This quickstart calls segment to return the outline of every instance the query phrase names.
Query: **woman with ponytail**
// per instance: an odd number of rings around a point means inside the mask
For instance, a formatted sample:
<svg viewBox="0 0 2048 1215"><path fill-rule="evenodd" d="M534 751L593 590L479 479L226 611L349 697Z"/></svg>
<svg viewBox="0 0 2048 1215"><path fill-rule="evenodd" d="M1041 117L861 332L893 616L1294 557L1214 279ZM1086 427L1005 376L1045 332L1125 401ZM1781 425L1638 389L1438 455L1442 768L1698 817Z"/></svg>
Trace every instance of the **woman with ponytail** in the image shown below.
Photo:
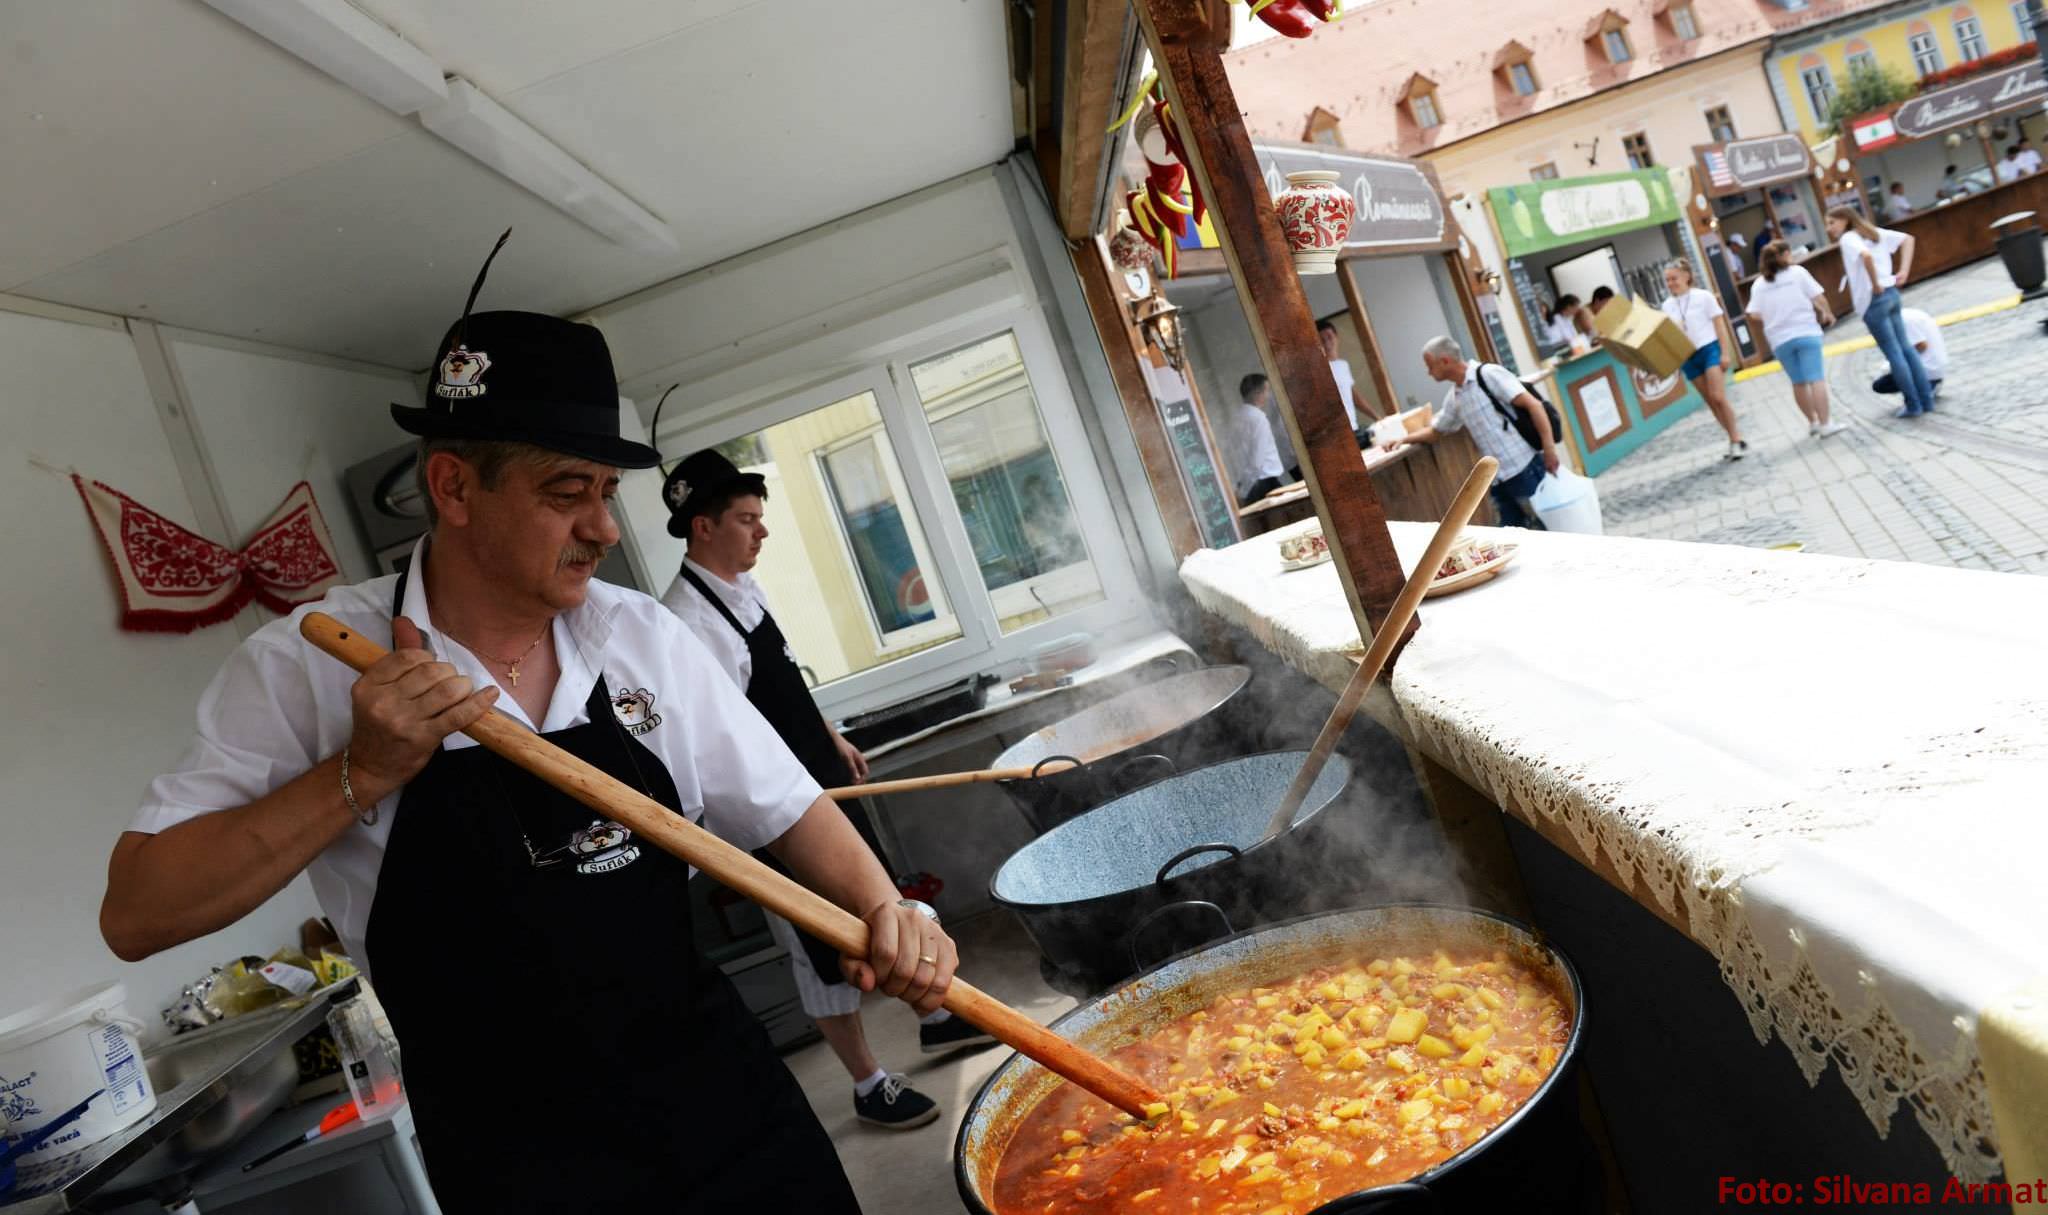
<svg viewBox="0 0 2048 1215"><path fill-rule="evenodd" d="M1877 229L1853 208L1839 207L1828 210L1826 221L1830 235L1838 244L1855 307L1887 360L1907 403L1894 416L1915 417L1934 410L1931 381L1903 325L1899 288L1909 275L1915 244L1914 237L1892 230Z"/></svg>

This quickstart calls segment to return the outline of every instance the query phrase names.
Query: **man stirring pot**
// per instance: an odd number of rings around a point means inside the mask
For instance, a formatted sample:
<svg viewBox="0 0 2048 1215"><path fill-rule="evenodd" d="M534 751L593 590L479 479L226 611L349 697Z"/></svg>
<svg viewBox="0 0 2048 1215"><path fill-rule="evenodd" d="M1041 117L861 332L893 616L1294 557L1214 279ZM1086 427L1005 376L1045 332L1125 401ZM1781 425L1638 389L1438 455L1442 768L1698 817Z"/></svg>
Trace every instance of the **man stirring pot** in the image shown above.
<svg viewBox="0 0 2048 1215"><path fill-rule="evenodd" d="M198 733L176 770L158 779L113 853L101 929L116 954L133 961L235 923L304 871L353 956L366 964L400 1040L420 1145L441 1206L450 1211L858 1211L829 1139L731 984L693 946L686 866L456 733L495 709L744 849L766 848L802 881L868 924L870 956L846 962L853 981L936 1011L955 971L953 942L895 888L852 826L683 625L652 599L592 579L598 562L620 536L609 507L620 469L653 466L656 452L619 436L615 374L598 330L536 313L466 313L437 349L424 408L391 407L399 425L422 439L418 474L431 525L405 573L335 590L315 607L393 650L360 677L299 637L299 613L261 628L230 657L200 701ZM478 984L480 954L500 981Z"/></svg>

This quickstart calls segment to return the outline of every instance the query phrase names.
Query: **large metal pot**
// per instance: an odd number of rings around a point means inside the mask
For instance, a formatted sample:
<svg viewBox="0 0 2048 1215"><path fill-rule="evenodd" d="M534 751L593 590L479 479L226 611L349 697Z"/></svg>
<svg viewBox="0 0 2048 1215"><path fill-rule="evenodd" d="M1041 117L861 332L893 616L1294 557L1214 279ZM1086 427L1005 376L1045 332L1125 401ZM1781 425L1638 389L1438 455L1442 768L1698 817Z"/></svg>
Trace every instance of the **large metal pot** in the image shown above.
<svg viewBox="0 0 2048 1215"><path fill-rule="evenodd" d="M1030 734L1001 753L989 766L997 768L1036 768L1053 760L1068 759L1079 765L1039 774L1028 780L1001 782L1036 830L1042 833L1127 790L1220 755L1226 734L1215 714L1248 684L1251 672L1244 666L1222 665L1178 673L1113 696Z"/></svg>
<svg viewBox="0 0 2048 1215"><path fill-rule="evenodd" d="M1518 923L1471 909L1416 905L1396 905L1326 913L1254 930L1184 955L1061 1017L1051 1028L1093 1050L1106 1051L1153 1033L1226 992L1294 977L1313 966L1396 952L1469 949L1502 951L1546 977L1574 1015L1572 1029L1555 1068L1529 1100L1490 1134L1407 1182L1358 1192L1316 1207L1313 1215L1363 1215L1386 1212L1579 1211L1598 1180L1579 1119L1575 1068L1585 1021L1582 988L1570 962ZM985 1083L967 1108L955 1145L955 1179L965 1208L976 1215L993 1215L992 1187L1002 1153L1023 1116L1061 1080L1037 1064L1014 1054Z"/></svg>
<svg viewBox="0 0 2048 1215"><path fill-rule="evenodd" d="M1013 854L995 874L990 887L993 900L1015 912L1050 964L1049 982L1079 995L1099 991L1179 950L1246 926L1304 913L1346 885L1318 866L1360 865L1362 824L1344 832L1326 810L1350 781L1350 763L1332 755L1288 829L1269 841L1261 837L1308 752L1287 750L1227 760L1158 781L1114 799L1042 835Z"/></svg>

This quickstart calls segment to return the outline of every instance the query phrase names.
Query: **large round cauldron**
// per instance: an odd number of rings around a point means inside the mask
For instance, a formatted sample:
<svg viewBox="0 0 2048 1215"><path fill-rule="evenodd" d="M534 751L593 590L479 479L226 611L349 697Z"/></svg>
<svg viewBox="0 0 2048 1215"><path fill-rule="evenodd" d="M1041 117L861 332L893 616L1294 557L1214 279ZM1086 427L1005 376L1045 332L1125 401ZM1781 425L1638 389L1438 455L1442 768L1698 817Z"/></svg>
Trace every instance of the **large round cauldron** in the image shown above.
<svg viewBox="0 0 2048 1215"><path fill-rule="evenodd" d="M1252 985L1284 981L1318 965L1401 952L1499 950L1546 976L1573 1015L1572 1030L1554 1070L1528 1101L1490 1134L1408 1182L1358 1192L1317 1206L1313 1215L1359 1215L1393 1213L1567 1212L1581 1209L1592 1169L1580 1123L1575 1068L1584 1026L1583 992L1571 963L1520 924L1470 909L1398 904L1314 915L1250 931L1176 958L1059 1018L1051 1028L1092 1050L1105 1051L1152 1033L1223 994ZM964 1205L973 1215L993 1215L993 1183L1002 1153L1022 1116L1060 1079L1032 1061L1013 1054L982 1086L965 1113L955 1144L955 1177Z"/></svg>
<svg viewBox="0 0 2048 1215"><path fill-rule="evenodd" d="M1350 763L1332 755L1286 832L1262 841L1266 826L1308 753L1287 750L1227 760L1155 782L1097 807L1027 843L1004 863L990 883L993 900L1014 911L1068 991L1096 992L1183 948L1249 926L1310 911L1343 885L1329 867L1346 864L1362 869L1361 823L1338 824L1328 808L1350 781Z"/></svg>
<svg viewBox="0 0 2048 1215"><path fill-rule="evenodd" d="M989 764L994 768L1036 768L1054 760L1073 760L1078 766L1051 765L1051 769L1026 780L1001 782L1037 831L1044 832L1132 788L1224 754L1224 735L1216 713L1241 691L1251 678L1246 666L1220 665L1177 673L1108 698L1020 739Z"/></svg>

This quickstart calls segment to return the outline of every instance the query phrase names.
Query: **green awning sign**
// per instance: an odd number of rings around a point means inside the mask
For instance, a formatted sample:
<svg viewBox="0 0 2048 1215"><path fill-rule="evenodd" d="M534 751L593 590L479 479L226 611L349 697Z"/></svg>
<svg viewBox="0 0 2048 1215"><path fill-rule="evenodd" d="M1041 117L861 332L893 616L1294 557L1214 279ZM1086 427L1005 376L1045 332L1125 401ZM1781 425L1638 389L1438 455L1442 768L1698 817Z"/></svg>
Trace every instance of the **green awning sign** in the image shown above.
<svg viewBox="0 0 2048 1215"><path fill-rule="evenodd" d="M1682 211L1663 168L1567 179L1552 179L1489 189L1489 200L1506 244L1508 257L1517 257L1681 219Z"/></svg>

